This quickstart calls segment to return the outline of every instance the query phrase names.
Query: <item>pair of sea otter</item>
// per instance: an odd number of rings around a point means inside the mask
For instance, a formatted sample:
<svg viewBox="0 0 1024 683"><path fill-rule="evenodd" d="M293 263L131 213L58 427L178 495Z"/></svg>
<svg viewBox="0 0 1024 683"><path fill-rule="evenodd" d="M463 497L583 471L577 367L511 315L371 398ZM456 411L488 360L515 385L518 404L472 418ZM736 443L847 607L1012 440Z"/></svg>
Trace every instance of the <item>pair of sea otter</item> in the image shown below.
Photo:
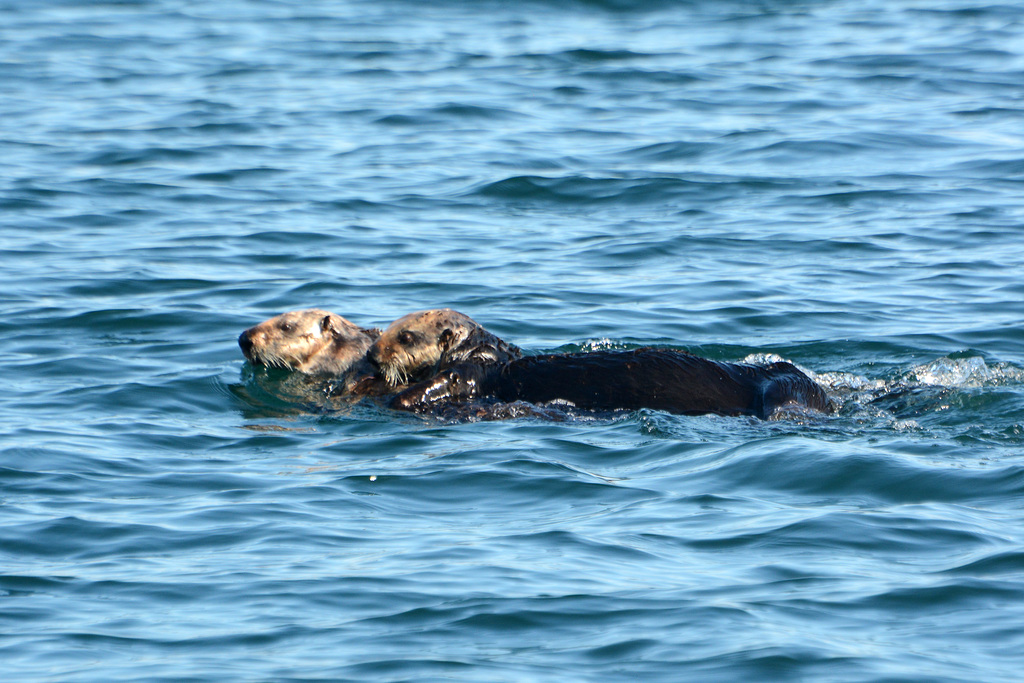
<svg viewBox="0 0 1024 683"><path fill-rule="evenodd" d="M353 396L389 396L390 406L400 410L438 414L453 406L517 403L566 405L585 412L648 408L684 415L714 414L730 416L747 415L767 419L805 410L833 412L833 405L823 388L787 361L760 365L719 362L670 349L646 348L631 350L524 356L519 348L502 340L464 314L448 309L436 309L405 315L383 330L362 328L337 315L317 308L281 314L243 332L238 341L244 355L251 363L335 378L338 392Z"/></svg>

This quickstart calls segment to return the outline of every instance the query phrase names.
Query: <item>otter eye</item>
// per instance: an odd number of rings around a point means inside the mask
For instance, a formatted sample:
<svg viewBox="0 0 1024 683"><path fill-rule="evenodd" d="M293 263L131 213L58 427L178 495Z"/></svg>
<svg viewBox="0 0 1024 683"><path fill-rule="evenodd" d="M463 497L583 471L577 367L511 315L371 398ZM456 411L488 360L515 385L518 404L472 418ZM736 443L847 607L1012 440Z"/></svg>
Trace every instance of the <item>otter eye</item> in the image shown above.
<svg viewBox="0 0 1024 683"><path fill-rule="evenodd" d="M296 328L295 324L291 322L281 322L278 328L284 332L289 333L293 332Z"/></svg>
<svg viewBox="0 0 1024 683"><path fill-rule="evenodd" d="M406 330L401 332L398 336L398 342L402 344L407 346L412 344L415 340L415 336L411 331Z"/></svg>

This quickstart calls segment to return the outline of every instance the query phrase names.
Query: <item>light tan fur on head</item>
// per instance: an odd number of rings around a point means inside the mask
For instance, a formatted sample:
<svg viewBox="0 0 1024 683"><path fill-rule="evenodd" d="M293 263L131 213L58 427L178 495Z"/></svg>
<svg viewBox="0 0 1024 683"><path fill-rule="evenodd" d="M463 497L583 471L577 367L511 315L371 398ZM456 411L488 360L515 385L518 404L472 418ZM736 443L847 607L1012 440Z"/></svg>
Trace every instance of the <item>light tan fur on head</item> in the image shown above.
<svg viewBox="0 0 1024 683"><path fill-rule="evenodd" d="M491 363L502 362L521 357L521 351L485 329L466 315L450 309L433 309L407 315L393 322L372 345L367 355L370 361L375 364L390 385L395 386L413 380L424 379L459 362Z"/></svg>
<svg viewBox="0 0 1024 683"><path fill-rule="evenodd" d="M379 334L379 330L362 328L335 314L319 309L308 309L283 313L242 332L238 341L245 357L253 364L286 369L309 374L338 375L345 373L364 360L367 350Z"/></svg>

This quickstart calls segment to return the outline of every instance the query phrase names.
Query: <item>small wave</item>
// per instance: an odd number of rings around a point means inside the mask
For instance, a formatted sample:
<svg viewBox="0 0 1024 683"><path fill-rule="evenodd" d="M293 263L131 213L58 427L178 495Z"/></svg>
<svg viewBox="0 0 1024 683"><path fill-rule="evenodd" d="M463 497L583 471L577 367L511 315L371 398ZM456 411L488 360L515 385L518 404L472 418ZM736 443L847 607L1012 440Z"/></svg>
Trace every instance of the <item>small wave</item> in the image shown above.
<svg viewBox="0 0 1024 683"><path fill-rule="evenodd" d="M256 176L260 177L282 173L282 169L267 167L259 168L240 168L190 174L183 179L203 182L216 183L226 183L245 178Z"/></svg>
<svg viewBox="0 0 1024 683"><path fill-rule="evenodd" d="M990 367L983 358L975 356L964 358L942 358L914 368L907 373L902 381L908 384L920 384L955 388L972 387L995 386L1011 383L1024 383L1024 369L1013 367L1005 363L998 363Z"/></svg>
<svg viewBox="0 0 1024 683"><path fill-rule="evenodd" d="M850 445L833 444L825 445L820 441L795 436L786 438L786 449L780 449L778 439L754 441L729 449L713 468L691 475L718 485L725 481L734 489L739 486L762 492L768 490L791 495L882 502L899 505L939 502L967 503L972 501L1019 497L1024 490L1024 471L1016 464L998 468L966 468L958 464L931 463L919 458L869 450Z"/></svg>
<svg viewBox="0 0 1024 683"><path fill-rule="evenodd" d="M157 162L175 162L200 158L204 155L204 151L193 149L180 149L156 146L141 148L110 148L94 153L82 162L86 165L105 167L110 166L124 166L150 164Z"/></svg>
<svg viewBox="0 0 1024 683"><path fill-rule="evenodd" d="M514 112L505 108L463 104L457 103L451 103L431 109L432 113L440 116L463 119L474 119L489 120L511 118L519 115Z"/></svg>
<svg viewBox="0 0 1024 683"><path fill-rule="evenodd" d="M1002 550L986 554L982 557L974 558L963 564L945 570L941 573L954 574L961 574L969 576L1020 575L1024 572L1024 552L1015 549L1011 550Z"/></svg>
<svg viewBox="0 0 1024 683"><path fill-rule="evenodd" d="M1024 370L1008 363L989 363L979 356L947 356L910 368L888 378L871 378L850 372L828 372L811 375L824 386L836 404L840 415L870 424L877 423L895 432L926 432L957 439L993 443L1019 443L1024 432L1024 412L1021 408L1021 390L1024 385Z"/></svg>
<svg viewBox="0 0 1024 683"><path fill-rule="evenodd" d="M741 189L764 189L765 184L777 182L764 179L737 177L674 177L670 175L653 176L591 177L575 175L560 177L528 176L511 177L479 186L470 191L469 195L520 202L555 203L577 206L581 203L640 205L671 203L683 197L696 196L703 202L734 196Z"/></svg>
<svg viewBox="0 0 1024 683"><path fill-rule="evenodd" d="M629 348L629 345L607 338L587 340L580 345L579 350L585 352L608 350L621 349Z"/></svg>
<svg viewBox="0 0 1024 683"><path fill-rule="evenodd" d="M705 155L716 147L715 143L677 141L666 143L657 143L628 150L621 152L621 156L637 162L645 163L670 162L684 160L690 161Z"/></svg>
<svg viewBox="0 0 1024 683"><path fill-rule="evenodd" d="M980 388L1024 384L1024 369L1005 363L988 364L981 356L971 356L962 358L944 357L912 368L891 379L874 379L854 373L838 371L817 373L813 375L816 380L828 389L862 399L882 396L897 391L907 391L930 387L950 389ZM743 362L772 362L784 359L773 354L751 354Z"/></svg>
<svg viewBox="0 0 1024 683"><path fill-rule="evenodd" d="M741 360L742 363L758 365L765 365L778 362L792 362L775 353L765 353L759 352L757 353L749 354Z"/></svg>

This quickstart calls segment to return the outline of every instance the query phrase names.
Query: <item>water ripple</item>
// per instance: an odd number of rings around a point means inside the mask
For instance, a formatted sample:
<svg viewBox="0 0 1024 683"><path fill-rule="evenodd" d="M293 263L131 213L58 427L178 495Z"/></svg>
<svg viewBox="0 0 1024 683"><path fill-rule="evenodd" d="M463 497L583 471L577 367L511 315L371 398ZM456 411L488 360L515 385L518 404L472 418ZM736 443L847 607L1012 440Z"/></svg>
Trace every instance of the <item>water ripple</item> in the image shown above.
<svg viewBox="0 0 1024 683"><path fill-rule="evenodd" d="M0 351L6 372L0 419L0 652L6 677L16 681L169 680L858 680L1015 681L1022 662L1021 574L1024 413L1022 179L1020 6L963 2L688 2L596 0L421 4L398 0L305 3L168 0L90 2L3 3L0 33ZM314 306L378 327L412 310L450 305L532 353L665 346L725 361L793 361L825 386L841 410L828 418L772 422L645 412L452 424L327 399L318 384L246 366L235 342L240 331L284 310Z"/></svg>

